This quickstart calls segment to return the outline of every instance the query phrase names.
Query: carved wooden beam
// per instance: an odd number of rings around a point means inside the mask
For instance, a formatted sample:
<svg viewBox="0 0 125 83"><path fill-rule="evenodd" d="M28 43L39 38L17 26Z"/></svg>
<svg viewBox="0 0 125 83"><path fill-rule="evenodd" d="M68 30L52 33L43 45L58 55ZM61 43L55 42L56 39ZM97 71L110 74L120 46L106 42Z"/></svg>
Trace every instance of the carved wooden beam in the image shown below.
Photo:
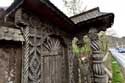
<svg viewBox="0 0 125 83"><path fill-rule="evenodd" d="M101 52L99 44L99 39L97 33L98 32L96 28L91 28L89 31L89 37L91 41L91 45L92 51L91 60L92 64L91 64L93 75L93 79L94 83L107 83L107 75L103 66L104 66L103 63L103 56L104 56Z"/></svg>

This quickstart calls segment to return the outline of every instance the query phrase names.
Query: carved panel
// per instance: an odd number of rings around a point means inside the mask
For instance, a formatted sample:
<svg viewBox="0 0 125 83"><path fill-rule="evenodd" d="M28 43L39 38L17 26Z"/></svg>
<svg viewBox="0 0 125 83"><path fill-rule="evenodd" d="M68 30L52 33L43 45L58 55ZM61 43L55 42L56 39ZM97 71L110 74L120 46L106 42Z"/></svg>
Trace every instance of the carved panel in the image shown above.
<svg viewBox="0 0 125 83"><path fill-rule="evenodd" d="M24 57L23 68L23 77L22 82L25 83L61 83L69 83L68 80L69 73L68 72L68 58L67 53L66 44L63 39L65 39L63 36L67 34L62 33L59 29L54 27L48 23L42 20L42 21L36 16L32 15L31 13L23 12L22 16L23 20L27 25L24 27L23 28L24 35L25 41Z"/></svg>
<svg viewBox="0 0 125 83"><path fill-rule="evenodd" d="M41 38L42 40L41 32L41 28L38 26L36 26L38 21L40 20L38 19L37 19L34 17L30 17L29 20L29 25L26 26L26 28L24 28L24 35L26 43L25 44L24 60L24 72L27 72L23 74L23 79L24 83L28 83L26 82L33 83L40 83L41 77Z"/></svg>

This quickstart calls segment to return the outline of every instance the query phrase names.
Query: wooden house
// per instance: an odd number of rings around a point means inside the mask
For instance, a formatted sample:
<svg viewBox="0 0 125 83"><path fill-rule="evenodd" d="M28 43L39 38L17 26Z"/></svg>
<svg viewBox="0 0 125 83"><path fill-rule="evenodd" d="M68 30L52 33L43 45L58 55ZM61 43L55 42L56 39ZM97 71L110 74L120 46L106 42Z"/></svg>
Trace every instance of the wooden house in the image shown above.
<svg viewBox="0 0 125 83"><path fill-rule="evenodd" d="M0 83L78 83L78 72L76 60L72 52L72 40L75 36L81 39L83 35L88 33L90 28L92 27L97 28L98 32L102 30L104 31L112 25L114 18L114 14L112 13L104 13L99 11L99 8L95 8L69 18L65 15L49 1L47 0L15 0L11 6L5 11L2 12L0 16L0 70Z"/></svg>

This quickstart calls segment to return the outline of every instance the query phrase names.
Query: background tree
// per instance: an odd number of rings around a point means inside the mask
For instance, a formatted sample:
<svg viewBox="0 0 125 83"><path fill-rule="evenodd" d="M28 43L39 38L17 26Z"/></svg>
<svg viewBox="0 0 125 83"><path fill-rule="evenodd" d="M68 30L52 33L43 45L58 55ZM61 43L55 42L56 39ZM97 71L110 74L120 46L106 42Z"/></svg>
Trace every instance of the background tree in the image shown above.
<svg viewBox="0 0 125 83"><path fill-rule="evenodd" d="M83 9L82 7L83 3L83 0L63 0L64 6L66 7L68 15L71 16L78 14L84 11L87 7L86 5Z"/></svg>

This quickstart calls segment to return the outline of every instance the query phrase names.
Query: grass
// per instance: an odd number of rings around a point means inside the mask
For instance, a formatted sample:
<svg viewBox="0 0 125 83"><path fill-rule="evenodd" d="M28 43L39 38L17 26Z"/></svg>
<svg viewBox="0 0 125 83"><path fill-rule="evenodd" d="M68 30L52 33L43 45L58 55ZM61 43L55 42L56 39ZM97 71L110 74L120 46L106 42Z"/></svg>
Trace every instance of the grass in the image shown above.
<svg viewBox="0 0 125 83"><path fill-rule="evenodd" d="M121 71L121 69L119 65L115 59L112 59L112 65L113 77L112 83L125 83L125 80Z"/></svg>

